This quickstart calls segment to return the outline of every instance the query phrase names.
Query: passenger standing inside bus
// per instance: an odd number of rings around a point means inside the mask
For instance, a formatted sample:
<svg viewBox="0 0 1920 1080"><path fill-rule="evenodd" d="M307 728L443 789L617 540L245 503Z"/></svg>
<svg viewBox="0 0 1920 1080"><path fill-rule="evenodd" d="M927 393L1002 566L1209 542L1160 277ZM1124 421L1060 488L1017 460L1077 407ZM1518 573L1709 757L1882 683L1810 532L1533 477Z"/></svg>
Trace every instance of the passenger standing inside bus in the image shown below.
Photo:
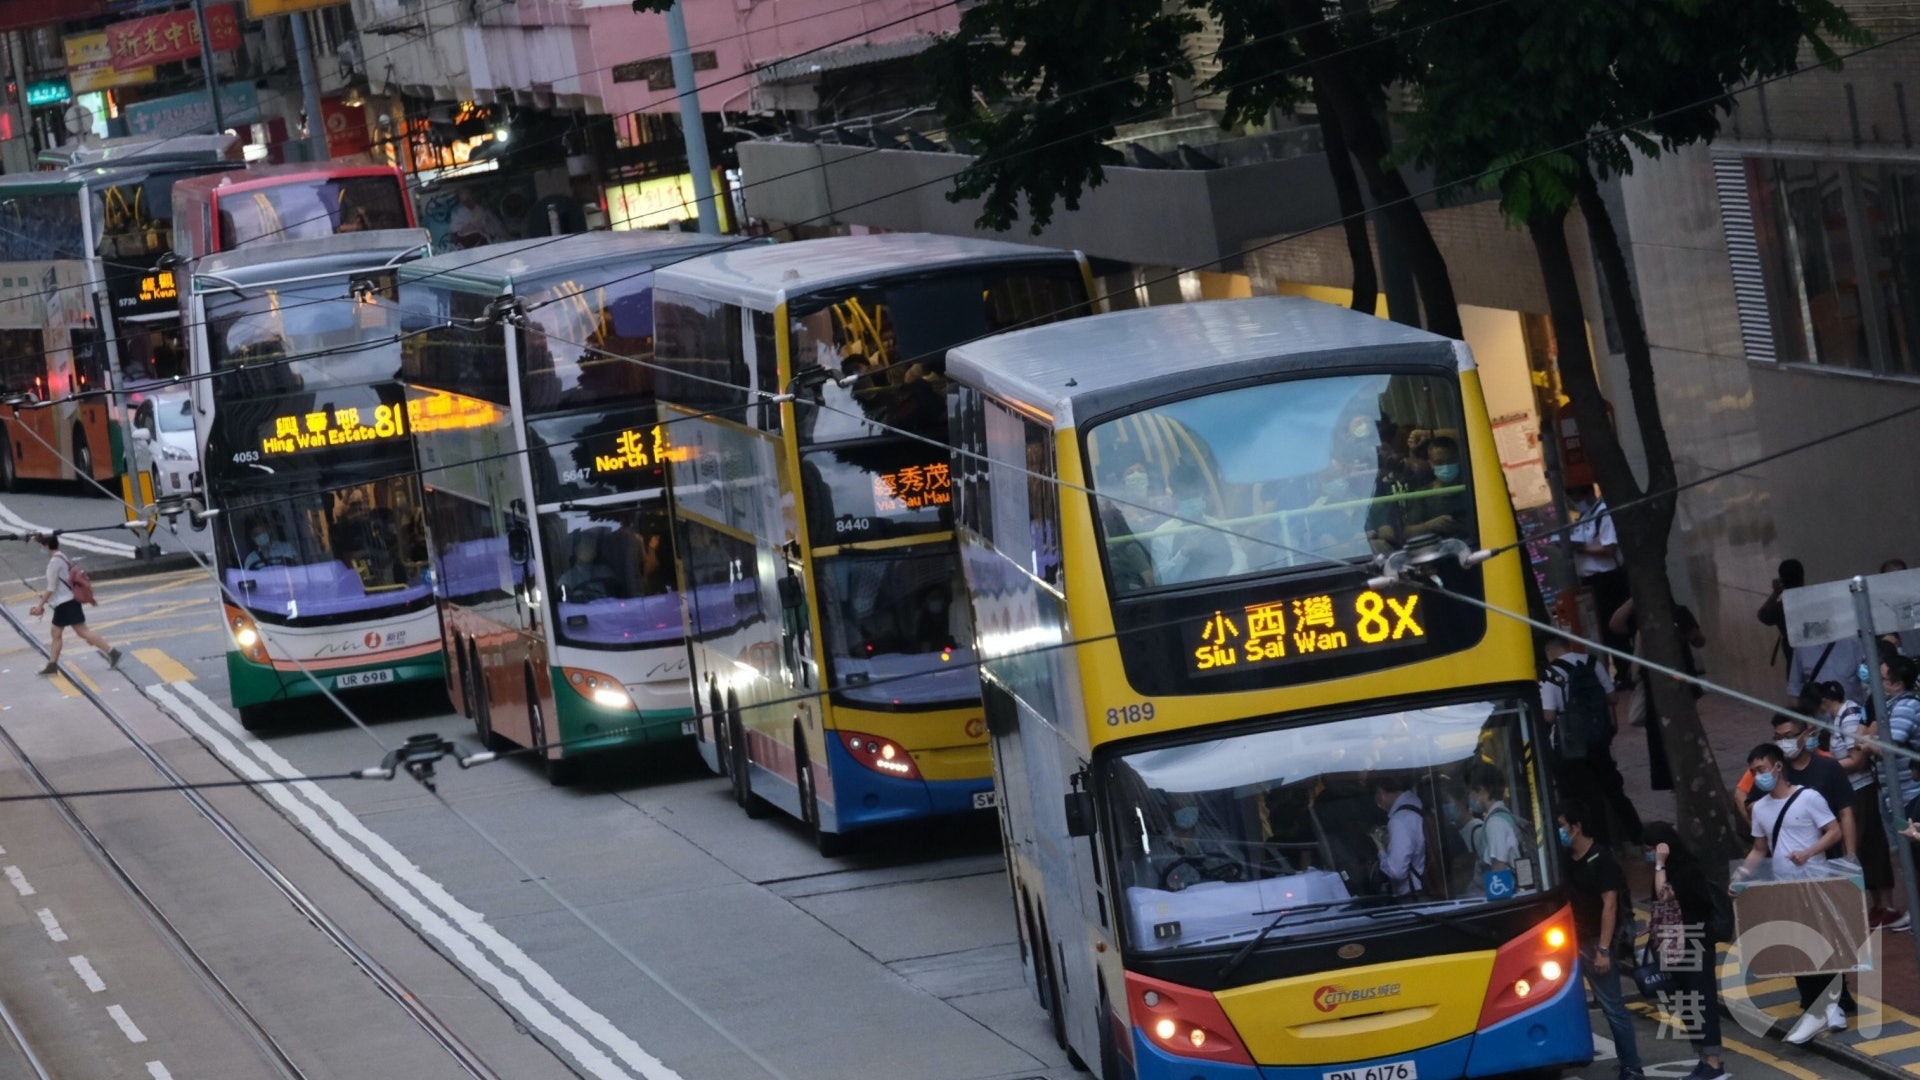
<svg viewBox="0 0 1920 1080"><path fill-rule="evenodd" d="M1643 1080L1644 1074L1631 1014L1624 1003L1619 971L1615 964L1616 951L1623 956L1631 950L1631 902L1624 873L1605 845L1598 843L1588 830L1596 819L1592 810L1577 800L1563 800L1557 820L1559 842L1570 854L1569 884L1582 971L1606 1019L1616 1047L1620 1080Z"/></svg>
<svg viewBox="0 0 1920 1080"><path fill-rule="evenodd" d="M1427 865L1425 807L1400 773L1388 771L1374 774L1375 805L1387 815L1385 843L1382 847L1379 865L1389 891L1396 897L1411 897L1422 889Z"/></svg>

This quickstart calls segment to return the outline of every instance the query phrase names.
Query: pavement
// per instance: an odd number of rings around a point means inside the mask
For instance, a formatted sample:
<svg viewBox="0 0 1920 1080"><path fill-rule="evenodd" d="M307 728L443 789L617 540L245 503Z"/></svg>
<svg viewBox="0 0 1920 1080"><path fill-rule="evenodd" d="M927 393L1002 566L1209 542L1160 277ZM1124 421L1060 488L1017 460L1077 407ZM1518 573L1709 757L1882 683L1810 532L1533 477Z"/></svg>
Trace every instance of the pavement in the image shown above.
<svg viewBox="0 0 1920 1080"><path fill-rule="evenodd" d="M1910 932L1875 931L1872 952L1873 969L1849 977L1861 1009L1846 1032L1818 1036L1807 1048L1830 1060L1877 1076L1909 1078L1920 1073L1920 991L1920 964ZM1723 945L1719 956L1723 1006L1734 1021L1758 1038L1771 1030L1776 1039L1801 1013L1793 979L1750 980L1739 967L1738 957ZM1771 739L1771 713L1712 694L1699 701L1702 721L1727 787L1731 791L1745 768L1744 757L1756 743ZM1678 820L1671 792L1652 792L1648 779L1646 733L1642 728L1623 728L1613 748L1627 783L1627 790L1643 820ZM1638 861L1627 864L1643 928L1648 915L1644 899L1652 889L1650 868ZM1661 1023L1657 1010L1643 1004L1645 1014Z"/></svg>

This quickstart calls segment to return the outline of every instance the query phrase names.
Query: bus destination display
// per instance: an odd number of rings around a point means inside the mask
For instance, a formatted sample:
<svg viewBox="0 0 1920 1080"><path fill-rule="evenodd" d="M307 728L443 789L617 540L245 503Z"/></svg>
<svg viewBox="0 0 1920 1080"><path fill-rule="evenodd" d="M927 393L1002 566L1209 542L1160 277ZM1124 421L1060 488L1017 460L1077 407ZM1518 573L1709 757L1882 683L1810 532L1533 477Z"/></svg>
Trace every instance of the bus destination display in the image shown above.
<svg viewBox="0 0 1920 1080"><path fill-rule="evenodd" d="M882 515L950 505L952 500L950 464L937 462L923 465L910 465L885 473L875 474L872 480L875 512Z"/></svg>
<svg viewBox="0 0 1920 1080"><path fill-rule="evenodd" d="M1395 594L1368 588L1264 601L1235 608L1220 609L1183 627L1188 674L1199 675L1282 665L1297 661L1380 651L1421 642L1426 638L1425 607L1420 593Z"/></svg>
<svg viewBox="0 0 1920 1080"><path fill-rule="evenodd" d="M260 443L260 451L267 455L289 454L306 450L349 445L364 442L397 438L407 435L406 409L400 404L382 404L377 406L324 409L275 417L263 427Z"/></svg>

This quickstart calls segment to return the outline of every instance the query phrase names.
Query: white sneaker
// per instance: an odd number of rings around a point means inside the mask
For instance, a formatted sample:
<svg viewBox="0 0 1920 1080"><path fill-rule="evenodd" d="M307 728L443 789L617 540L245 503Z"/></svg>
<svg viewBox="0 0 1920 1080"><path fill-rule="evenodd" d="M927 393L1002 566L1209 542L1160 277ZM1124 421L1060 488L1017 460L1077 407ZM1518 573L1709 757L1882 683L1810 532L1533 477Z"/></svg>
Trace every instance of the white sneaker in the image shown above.
<svg viewBox="0 0 1920 1080"><path fill-rule="evenodd" d="M1799 1019L1785 1037L1786 1042L1796 1045L1802 1045L1810 1041L1825 1028L1827 1019L1824 1011L1817 1008L1806 1011Z"/></svg>
<svg viewBox="0 0 1920 1080"><path fill-rule="evenodd" d="M1848 1026L1848 1019L1838 1003L1828 1005L1826 1012L1826 1026L1829 1031L1838 1032L1845 1031Z"/></svg>

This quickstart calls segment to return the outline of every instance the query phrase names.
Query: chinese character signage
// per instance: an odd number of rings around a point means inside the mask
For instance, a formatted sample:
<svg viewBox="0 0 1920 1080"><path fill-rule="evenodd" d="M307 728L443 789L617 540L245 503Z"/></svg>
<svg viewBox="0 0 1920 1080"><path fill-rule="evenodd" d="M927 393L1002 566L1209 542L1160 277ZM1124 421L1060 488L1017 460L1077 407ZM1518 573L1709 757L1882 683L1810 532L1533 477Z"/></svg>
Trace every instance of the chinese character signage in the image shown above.
<svg viewBox="0 0 1920 1080"><path fill-rule="evenodd" d="M116 267L110 264L106 282L109 299L115 319L177 311L177 285L174 273L129 265Z"/></svg>
<svg viewBox="0 0 1920 1080"><path fill-rule="evenodd" d="M344 98L337 96L322 97L321 105L329 154L334 160L368 152L372 146L372 139L367 120L367 111L364 105L347 105Z"/></svg>
<svg viewBox="0 0 1920 1080"><path fill-rule="evenodd" d="M883 515L950 505L952 500L950 466L944 462L924 465L911 465L872 477L875 512Z"/></svg>
<svg viewBox="0 0 1920 1080"><path fill-rule="evenodd" d="M115 23L107 29L113 69L123 72L138 68L200 57L201 45L199 25L192 8ZM209 41L213 52L229 51L238 47L241 41L237 8L231 3L205 7Z"/></svg>
<svg viewBox="0 0 1920 1080"><path fill-rule="evenodd" d="M275 417L261 428L260 451L269 456L403 437L408 433L407 409L401 405L383 404L369 408L324 408L316 411Z"/></svg>
<svg viewBox="0 0 1920 1080"><path fill-rule="evenodd" d="M688 451L672 447L667 427L656 425L649 432L645 429L630 429L621 431L612 437L609 452L595 452L594 457L594 470L601 474L622 472L688 460Z"/></svg>
<svg viewBox="0 0 1920 1080"><path fill-rule="evenodd" d="M148 100L128 105L123 111L130 134L164 137L210 130L212 125L210 102L204 90ZM248 82L222 84L220 91L224 122L230 126L258 122L260 118L257 90Z"/></svg>
<svg viewBox="0 0 1920 1080"><path fill-rule="evenodd" d="M1364 589L1271 600L1215 611L1185 627L1186 665L1190 674L1207 674L1280 664L1299 659L1323 659L1342 653L1370 652L1423 642L1427 636L1423 598L1418 592L1399 595Z"/></svg>
<svg viewBox="0 0 1920 1080"><path fill-rule="evenodd" d="M653 228L696 219L699 213L691 173L610 186L606 190L609 222L614 230ZM724 180L717 168L713 174L716 211L722 231L728 230L728 196Z"/></svg>
<svg viewBox="0 0 1920 1080"><path fill-rule="evenodd" d="M69 35L63 41L68 70L68 79L72 92L76 94L92 92L113 87L151 83L157 78L154 68L149 66L122 71L115 70L109 34L103 32Z"/></svg>
<svg viewBox="0 0 1920 1080"><path fill-rule="evenodd" d="M26 90L26 103L30 108L65 103L71 100L72 92L66 79L50 79L28 83Z"/></svg>

